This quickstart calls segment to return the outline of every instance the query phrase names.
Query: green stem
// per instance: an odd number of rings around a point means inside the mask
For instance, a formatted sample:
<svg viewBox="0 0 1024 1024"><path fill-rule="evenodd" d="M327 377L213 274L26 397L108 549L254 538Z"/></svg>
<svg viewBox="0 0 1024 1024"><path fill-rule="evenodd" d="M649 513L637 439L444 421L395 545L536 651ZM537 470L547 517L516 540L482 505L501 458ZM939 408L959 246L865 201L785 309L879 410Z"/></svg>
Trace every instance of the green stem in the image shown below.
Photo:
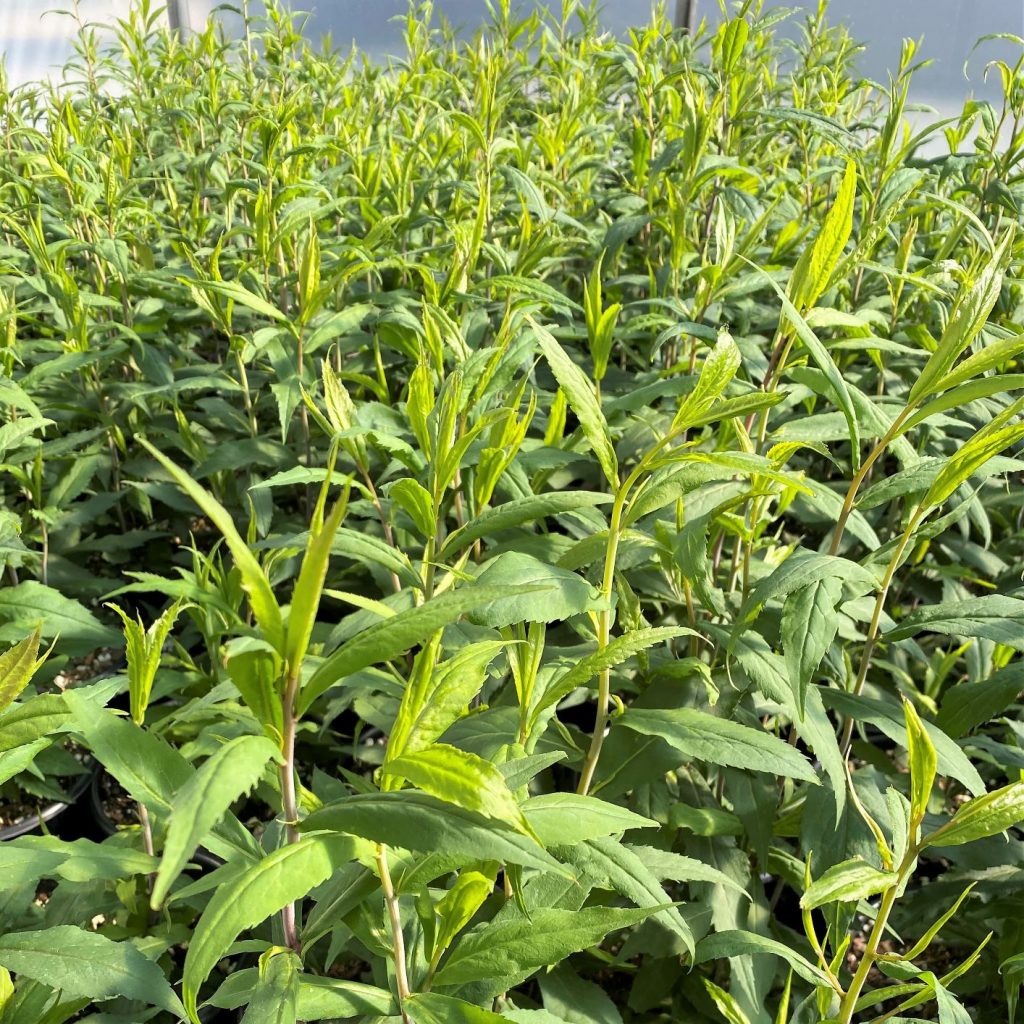
<svg viewBox="0 0 1024 1024"><path fill-rule="evenodd" d="M299 676L297 671L288 679L283 704L283 722L282 751L284 762L280 768L281 806L286 829L286 843L291 844L297 842L299 837L295 826L298 820L298 806L295 773L295 738L297 722L294 707L299 685ZM285 906L280 913L285 945L299 953L301 947L298 936L299 926L297 903L293 902Z"/></svg>
<svg viewBox="0 0 1024 1024"><path fill-rule="evenodd" d="M913 406L909 405L901 411L885 434L876 445L853 478L847 492L835 529L830 547L829 553L835 555L838 551L848 518L851 514L858 490L862 484L876 460L884 453L888 446L898 434L904 422L913 410Z"/></svg>
<svg viewBox="0 0 1024 1024"><path fill-rule="evenodd" d="M889 589L907 546L925 513L922 508L918 508L912 516L895 549L878 592L868 630L857 677L852 692L856 697L863 691L870 662L877 640L881 616ZM844 757L848 757L852 740L853 718L851 717L845 720L840 746Z"/></svg>
<svg viewBox="0 0 1024 1024"><path fill-rule="evenodd" d="M840 1007L838 1024L852 1024L856 1010L856 1005L867 980L871 968L877 959L879 947L884 936L889 918L901 887L916 860L918 849L912 845L905 855L898 869L898 881L884 892L877 916L859 965Z"/></svg>
<svg viewBox="0 0 1024 1024"><path fill-rule="evenodd" d="M387 858L387 847L380 845L378 849L376 859L378 871L380 876L392 932L393 953L399 1004L403 1024L414 1024L405 1009L405 1002L411 994L407 973L405 944L402 926L399 902L394 889Z"/></svg>

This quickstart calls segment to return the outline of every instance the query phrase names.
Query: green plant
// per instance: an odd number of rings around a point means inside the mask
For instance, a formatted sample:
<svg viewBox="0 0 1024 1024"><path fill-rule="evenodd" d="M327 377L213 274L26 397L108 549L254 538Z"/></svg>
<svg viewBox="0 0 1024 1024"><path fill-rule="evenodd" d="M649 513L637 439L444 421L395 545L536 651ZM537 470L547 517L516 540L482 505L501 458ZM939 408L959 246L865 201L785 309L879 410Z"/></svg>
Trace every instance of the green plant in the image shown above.
<svg viewBox="0 0 1024 1024"><path fill-rule="evenodd" d="M310 47L298 17L273 3L230 41L214 21L184 41L161 30L157 7L139 0L105 49L83 23L62 83L0 92L0 489L0 643L0 772L6 800L58 797L67 760L97 766L124 806L113 836L66 822L0 843L0 1024L226 1020L561 1024L804 1024L1015 1019L1022 977L1021 622L1023 375L1020 64L996 59L1002 107L969 100L958 118L910 128L911 84L923 50L907 41L888 86L858 76L858 47L821 5L788 43L776 27L786 13L744 0L687 34L659 14L619 39L601 32L595 7L567 0L558 12L522 14L495 0L488 27L462 40L425 3L409 7L405 55L380 63Z"/></svg>

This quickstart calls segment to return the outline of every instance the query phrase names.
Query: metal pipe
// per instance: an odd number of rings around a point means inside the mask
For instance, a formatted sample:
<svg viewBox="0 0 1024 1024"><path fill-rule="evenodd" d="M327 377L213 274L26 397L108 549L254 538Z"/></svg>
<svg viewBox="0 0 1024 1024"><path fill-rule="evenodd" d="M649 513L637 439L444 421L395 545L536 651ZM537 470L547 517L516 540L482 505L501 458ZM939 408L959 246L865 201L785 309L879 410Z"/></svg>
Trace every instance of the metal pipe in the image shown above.
<svg viewBox="0 0 1024 1024"><path fill-rule="evenodd" d="M692 34L696 28L698 0L676 0L675 17L675 27L684 31Z"/></svg>
<svg viewBox="0 0 1024 1024"><path fill-rule="evenodd" d="M167 0L167 16L170 29L181 39L190 32L190 24L188 0Z"/></svg>

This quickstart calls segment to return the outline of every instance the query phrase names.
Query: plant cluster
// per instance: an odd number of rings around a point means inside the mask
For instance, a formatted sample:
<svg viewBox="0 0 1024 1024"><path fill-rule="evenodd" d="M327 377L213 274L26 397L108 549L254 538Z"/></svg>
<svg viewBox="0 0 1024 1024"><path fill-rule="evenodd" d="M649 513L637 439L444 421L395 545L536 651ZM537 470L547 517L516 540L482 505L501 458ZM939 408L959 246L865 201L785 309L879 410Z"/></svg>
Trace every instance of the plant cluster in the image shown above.
<svg viewBox="0 0 1024 1024"><path fill-rule="evenodd" d="M298 19L274 3L229 40L214 21L184 40L168 34L150 0L138 1L105 50L95 27L79 21L76 53L56 85L0 89L0 635L0 874L0 1024L349 1021L360 1024L845 1024L1014 1020L1024 965L1024 717L1024 587L1024 397L1020 214L1024 64L989 63L1005 97L924 128L907 101L920 50L909 40L887 85L858 76L856 43L819 8L787 42L778 23L798 16L746 0L690 36L659 15L621 40L601 32L595 8L565 0L561 12L521 15L495 0L487 29L462 40L421 3L406 18L406 54L382 64L309 46ZM83 778L109 827L82 826Z"/></svg>

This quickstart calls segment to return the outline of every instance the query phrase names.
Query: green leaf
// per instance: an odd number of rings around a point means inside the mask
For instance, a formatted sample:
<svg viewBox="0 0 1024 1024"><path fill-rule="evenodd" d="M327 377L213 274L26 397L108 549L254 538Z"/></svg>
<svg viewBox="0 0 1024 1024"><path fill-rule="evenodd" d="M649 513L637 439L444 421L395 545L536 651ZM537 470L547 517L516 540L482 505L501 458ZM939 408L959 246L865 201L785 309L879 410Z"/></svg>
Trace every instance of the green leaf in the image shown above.
<svg viewBox="0 0 1024 1024"><path fill-rule="evenodd" d="M261 960L258 980L252 991L252 997L239 1024L295 1024L297 1017L298 987L301 962L296 954L290 950L272 949Z"/></svg>
<svg viewBox="0 0 1024 1024"><path fill-rule="evenodd" d="M197 1024L197 998L200 987L240 933L256 925L306 894L329 877L338 867L355 858L356 844L348 836L306 835L297 842L278 848L263 859L250 865L228 883L218 888L197 923L187 951L183 973L183 999L191 1020Z"/></svg>
<svg viewBox="0 0 1024 1024"><path fill-rule="evenodd" d="M1009 230L993 254L984 258L982 268L975 278L961 288L941 339L909 392L908 402L934 394L956 360L981 331L1000 294L1003 272L1010 254L1014 232Z"/></svg>
<svg viewBox="0 0 1024 1024"><path fill-rule="evenodd" d="M488 875L478 871L466 869L460 872L455 882L442 898L434 904L434 909L440 920L436 937L433 944L432 960L449 947L454 939L467 925L494 889L496 868Z"/></svg>
<svg viewBox="0 0 1024 1024"><path fill-rule="evenodd" d="M191 498L222 534L239 571L255 617L263 631L265 639L281 654L285 654L285 637L282 617L266 574L247 544L238 532L229 513L214 497L201 487L185 472L144 438L138 437L138 441L167 471L183 491Z"/></svg>
<svg viewBox="0 0 1024 1024"><path fill-rule="evenodd" d="M936 633L961 637L980 637L1007 645L1018 650L1024 650L1024 600L997 594L990 594L940 604L920 607L884 633L883 638L889 642L903 640L921 633Z"/></svg>
<svg viewBox="0 0 1024 1024"><path fill-rule="evenodd" d="M672 852L646 846L630 846L631 851L637 855L658 879L685 882L702 882L724 886L739 894L749 897L741 884L722 871L699 860Z"/></svg>
<svg viewBox="0 0 1024 1024"><path fill-rule="evenodd" d="M993 674L989 679L979 682L972 681L961 683L947 690L941 700L935 724L952 738L956 739L970 732L1002 712L1017 699L1024 689L1024 665L1017 663L1007 666Z"/></svg>
<svg viewBox="0 0 1024 1024"><path fill-rule="evenodd" d="M241 736L217 748L174 797L162 857L150 900L154 909L161 906L171 885L205 836L225 814L235 800L249 791L259 780L268 762L280 759L280 753L270 740L256 736Z"/></svg>
<svg viewBox="0 0 1024 1024"><path fill-rule="evenodd" d="M63 997L82 998L100 1001L120 996L164 1009L177 1016L183 1016L183 1008L160 968L128 941L116 942L99 933L68 925L8 934L0 937L0 964L21 977L34 979L61 992Z"/></svg>
<svg viewBox="0 0 1024 1024"><path fill-rule="evenodd" d="M170 813L175 796L188 784L194 773L190 765L179 752L153 733L140 729L124 719L97 707L73 689L64 693L64 700L72 715L74 729L82 734L91 752L126 790L133 799L145 805L152 813L164 817ZM231 817L215 827L207 844L214 853L227 857L237 852L251 861L261 850L255 840L236 818Z"/></svg>
<svg viewBox="0 0 1024 1024"><path fill-rule="evenodd" d="M33 633L5 652L0 658L0 712L6 710L18 697L31 679L36 669L41 631L41 627L37 626Z"/></svg>
<svg viewBox="0 0 1024 1024"><path fill-rule="evenodd" d="M855 903L881 892L899 883L899 876L896 872L882 871L859 859L851 859L831 867L807 888L800 900L801 909L811 910L831 902L842 902Z"/></svg>
<svg viewBox="0 0 1024 1024"><path fill-rule="evenodd" d="M134 621L116 604L108 603L107 607L115 611L123 621L126 646L131 715L134 722L141 725L144 720L152 688L161 660L163 647L181 609L181 603L177 600L146 630L140 616Z"/></svg>
<svg viewBox="0 0 1024 1024"><path fill-rule="evenodd" d="M200 289L216 293L268 318L280 322L287 322L288 318L272 304L235 281L211 280L204 280L200 282L194 282L182 277L181 281L193 289Z"/></svg>
<svg viewBox="0 0 1024 1024"><path fill-rule="evenodd" d="M403 1003L405 1010L417 1024L507 1024L509 1018L458 999L436 993L415 993Z"/></svg>
<svg viewBox="0 0 1024 1024"><path fill-rule="evenodd" d="M995 395L1007 393L1024 387L1024 374L1003 374L971 380L945 392L928 402L902 424L897 435L901 435L933 416L951 409L961 409L969 403Z"/></svg>
<svg viewBox="0 0 1024 1024"><path fill-rule="evenodd" d="M600 837L565 849L564 858L577 869L587 882L601 888L611 889L627 897L639 907L648 908L663 906L668 898L658 879L633 849L610 837ZM654 918L681 940L690 955L694 953L694 937L690 927L674 906L657 912Z"/></svg>
<svg viewBox="0 0 1024 1024"><path fill-rule="evenodd" d="M835 689L821 688L820 692L825 704L847 717L852 717L856 722L874 725L897 744L905 746L907 742L905 721L900 707L883 701L847 693ZM977 770L958 745L954 742L933 723L921 722L936 750L938 769L941 773L956 779L974 794L985 793L985 785Z"/></svg>
<svg viewBox="0 0 1024 1024"><path fill-rule="evenodd" d="M932 790L937 768L937 756L935 748L923 724L911 702L904 698L903 704L907 731L909 757L911 808L911 829L914 830L924 818Z"/></svg>
<svg viewBox="0 0 1024 1024"><path fill-rule="evenodd" d="M580 659L571 669L554 679L544 691L533 714L535 721L543 711L559 702L579 687L585 685L603 671L621 664L642 651L681 636L699 636L698 632L686 627L671 626L667 627L648 627L631 631L613 639L604 647Z"/></svg>
<svg viewBox="0 0 1024 1024"><path fill-rule="evenodd" d="M56 589L33 580L26 580L13 586L6 586L0 589L0 619L23 626L27 630L40 629L41 637L50 638L60 636L63 650L67 650L73 642L76 650L89 650L104 646L117 647L120 639L116 631L104 625L78 601L64 596Z"/></svg>
<svg viewBox="0 0 1024 1024"><path fill-rule="evenodd" d="M422 587L422 581L413 568L407 556L379 538L343 527L337 531L332 549L333 553L348 559L357 564L371 562L379 565L389 572L394 572L407 587Z"/></svg>
<svg viewBox="0 0 1024 1024"><path fill-rule="evenodd" d="M1024 438L1024 423L1017 423L999 427L994 426L997 421L993 420L963 444L943 464L922 501L922 507L928 508L942 504L960 486L994 457ZM1012 411L1018 411L1022 400L1017 400Z"/></svg>
<svg viewBox="0 0 1024 1024"><path fill-rule="evenodd" d="M473 754L445 744L435 744L416 752L403 755L385 762L382 770L385 775L401 778L426 793L486 817L501 821L531 837L537 838L498 768L490 762Z"/></svg>
<svg viewBox="0 0 1024 1024"><path fill-rule="evenodd" d="M480 691L486 679L489 665L507 645L502 641L484 641L467 645L439 665L433 659L422 680L414 673L406 687L388 742L388 753L394 755L415 752L438 740L451 726L468 713L469 703Z"/></svg>
<svg viewBox="0 0 1024 1024"><path fill-rule="evenodd" d="M397 1011L391 993L368 984L325 977L299 975L297 979L297 1016L302 1021L334 1020L365 1016L389 1016ZM248 968L232 973L207 1002L211 1006L227 1009L235 1009L246 1004L258 982L258 969Z"/></svg>
<svg viewBox="0 0 1024 1024"><path fill-rule="evenodd" d="M409 515L417 529L424 538L433 538L436 531L436 524L433 500L430 494L421 484L410 478L405 478L393 483L387 495Z"/></svg>
<svg viewBox="0 0 1024 1024"><path fill-rule="evenodd" d="M728 992L717 985L705 976L702 981L709 996L728 1024L751 1024L750 1018L743 1011L736 999Z"/></svg>
<svg viewBox="0 0 1024 1024"><path fill-rule="evenodd" d="M566 961L551 970L539 975L537 981L543 995L544 1006L558 1018L572 1024L623 1024L622 1018L613 1001L601 986L579 977Z"/></svg>
<svg viewBox="0 0 1024 1024"><path fill-rule="evenodd" d="M817 782L817 776L806 759L788 744L773 735L692 708L670 709L649 709L631 708L616 720L617 724L641 733L662 738L689 759L700 759L709 763Z"/></svg>
<svg viewBox="0 0 1024 1024"><path fill-rule="evenodd" d="M483 512L464 526L450 533L441 548L440 557L447 557L483 538L491 538L501 531L544 518L612 502L612 496L603 493L583 491L569 491L565 492L519 498Z"/></svg>
<svg viewBox="0 0 1024 1024"><path fill-rule="evenodd" d="M609 907L593 907L575 911L542 908L534 911L529 918L516 912L469 932L460 939L435 977L436 986L461 985L483 980L508 987L518 984L539 968L560 962L573 953L599 944L607 934L640 922L661 908L621 909Z"/></svg>
<svg viewBox="0 0 1024 1024"><path fill-rule="evenodd" d="M594 797L568 793L550 793L529 798L522 805L523 814L545 846L570 846L577 843L617 834L631 829L657 827L657 822L614 804Z"/></svg>
<svg viewBox="0 0 1024 1024"><path fill-rule="evenodd" d="M691 426L710 411L734 377L742 362L740 351L731 335L724 330L719 333L715 346L705 359L696 385L681 405L673 420L672 429L676 430Z"/></svg>
<svg viewBox="0 0 1024 1024"><path fill-rule="evenodd" d="M402 790L397 792L356 794L312 812L299 826L301 831L329 830L346 833L379 843L420 852L453 855L470 865L489 860L538 868L571 877L571 873L544 851L535 840L501 823L424 793Z"/></svg>
<svg viewBox="0 0 1024 1024"><path fill-rule="evenodd" d="M990 370L999 368L1024 352L1024 334L1018 334L1005 338L1001 338L991 342L962 361L936 385L935 390L947 390L955 388ZM1017 375L1000 373L991 379L998 380L1014 379Z"/></svg>
<svg viewBox="0 0 1024 1024"><path fill-rule="evenodd" d="M859 465L859 455L860 439L858 422L852 397L846 382L825 346L821 343L790 300L774 279L755 265L750 265L766 279L780 299L785 317L789 320L814 362L821 371L835 393L836 400L846 420L855 465Z"/></svg>
<svg viewBox="0 0 1024 1024"><path fill-rule="evenodd" d="M813 985L829 984L824 972L786 944L773 939L744 930L728 929L708 936L699 942L693 960L693 965L731 958L739 958L758 953L766 953L780 958L787 962L799 976Z"/></svg>
<svg viewBox="0 0 1024 1024"><path fill-rule="evenodd" d="M610 486L614 490L618 488L618 463L606 421L594 392L594 387L583 372L559 344L552 334L528 316L527 320L555 377L589 442Z"/></svg>
<svg viewBox="0 0 1024 1024"><path fill-rule="evenodd" d="M469 586L446 592L413 608L405 610L364 630L342 645L319 666L302 688L297 714L302 715L317 698L339 680L371 665L400 656L413 646L426 640L436 632L469 612L497 599L516 595L516 591L503 587Z"/></svg>
<svg viewBox="0 0 1024 1024"><path fill-rule="evenodd" d="M947 823L924 839L928 844L942 847L959 845L998 834L1024 820L1024 781L1018 781L992 792L987 793L963 804Z"/></svg>
<svg viewBox="0 0 1024 1024"><path fill-rule="evenodd" d="M856 194L856 166L853 160L847 160L842 181L837 194L811 250L806 266L798 263L791 292L794 305L801 310L814 305L828 286L852 232L854 206Z"/></svg>
<svg viewBox="0 0 1024 1024"><path fill-rule="evenodd" d="M318 611L335 538L347 509L347 489L345 496L339 499L319 530L311 533L293 593L288 616L284 654L292 677L298 675L309 644Z"/></svg>
<svg viewBox="0 0 1024 1024"><path fill-rule="evenodd" d="M795 591L809 586L828 576L862 593L873 591L877 585L877 580L869 570L848 559L804 550L799 550L787 558L769 574L755 584L737 616L733 637L738 638L757 613L769 600L785 598Z"/></svg>
<svg viewBox="0 0 1024 1024"><path fill-rule="evenodd" d="M799 715L803 718L808 687L816 670L835 637L839 623L837 607L842 596L842 584L835 576L823 576L817 580L789 594L784 604L781 622L781 636L790 683L796 696Z"/></svg>
<svg viewBox="0 0 1024 1024"><path fill-rule="evenodd" d="M46 878L61 879L75 883L99 880L112 881L150 873L156 869L157 860L147 854L127 847L120 847L109 842L99 844L87 839L80 839L69 842L47 835L28 835L7 840L0 845L0 868L5 886L11 889Z"/></svg>
<svg viewBox="0 0 1024 1024"><path fill-rule="evenodd" d="M496 628L524 622L551 622L564 620L588 610L595 610L602 605L599 591L576 573L545 563L530 555L510 551L499 555L488 562L477 577L477 585L503 590L506 596L479 603L470 616L472 622Z"/></svg>

